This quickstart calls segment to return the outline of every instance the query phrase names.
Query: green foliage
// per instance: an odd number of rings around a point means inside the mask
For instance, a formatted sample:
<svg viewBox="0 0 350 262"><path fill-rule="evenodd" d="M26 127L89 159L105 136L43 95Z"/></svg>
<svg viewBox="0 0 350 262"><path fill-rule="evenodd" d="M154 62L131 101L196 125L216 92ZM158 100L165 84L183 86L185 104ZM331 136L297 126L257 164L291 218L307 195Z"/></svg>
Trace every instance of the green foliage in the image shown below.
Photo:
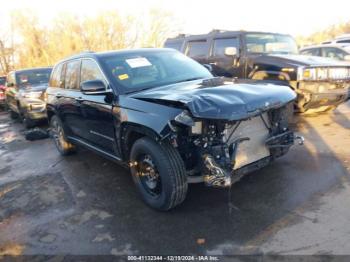
<svg viewBox="0 0 350 262"><path fill-rule="evenodd" d="M58 61L63 58L80 52L89 50L94 51L101 51L141 47L161 47L166 38L178 33L179 27L173 24L174 19L171 14L159 9L151 9L141 17L122 15L116 11L104 12L91 17L78 17L68 13L62 13L58 15L47 25L39 21L38 17L29 10L21 10L15 11L12 15L13 19L13 36L16 40L11 49L14 52L11 54L13 63L10 67L15 68L25 68L54 65ZM0 71L8 72L9 66L6 68L0 64ZM0 51L0 61L1 63L1 49Z"/></svg>

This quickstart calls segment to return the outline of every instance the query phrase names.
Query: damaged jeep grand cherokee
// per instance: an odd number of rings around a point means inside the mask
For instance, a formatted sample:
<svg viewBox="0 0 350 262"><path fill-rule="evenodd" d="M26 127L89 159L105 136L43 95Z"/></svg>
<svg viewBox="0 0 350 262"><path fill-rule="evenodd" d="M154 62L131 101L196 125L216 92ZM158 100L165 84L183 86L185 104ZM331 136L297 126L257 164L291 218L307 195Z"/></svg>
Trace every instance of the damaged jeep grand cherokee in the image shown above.
<svg viewBox="0 0 350 262"><path fill-rule="evenodd" d="M82 145L129 168L135 183L144 201L150 206L159 210L169 210L184 201L189 183L204 182L209 186L226 187L237 181L245 174L265 166L272 160L285 154L293 144L296 138L288 126L288 110L296 96L290 88L268 84L237 84L213 77L207 69L193 60L172 49L141 49L98 53L89 52L74 56L60 62L54 68L47 93L47 111L51 126L51 132L58 150L63 155L73 152L76 145Z"/></svg>

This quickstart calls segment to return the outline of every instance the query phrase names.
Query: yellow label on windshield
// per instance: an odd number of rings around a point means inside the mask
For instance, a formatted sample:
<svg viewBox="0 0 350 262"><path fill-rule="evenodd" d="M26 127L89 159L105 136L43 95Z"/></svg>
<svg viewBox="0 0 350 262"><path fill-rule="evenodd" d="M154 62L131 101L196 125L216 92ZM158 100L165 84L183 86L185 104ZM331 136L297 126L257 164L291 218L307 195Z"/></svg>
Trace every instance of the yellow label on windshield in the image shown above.
<svg viewBox="0 0 350 262"><path fill-rule="evenodd" d="M123 75L119 75L118 77L120 80L124 80L129 78L130 77L126 74L121 74Z"/></svg>

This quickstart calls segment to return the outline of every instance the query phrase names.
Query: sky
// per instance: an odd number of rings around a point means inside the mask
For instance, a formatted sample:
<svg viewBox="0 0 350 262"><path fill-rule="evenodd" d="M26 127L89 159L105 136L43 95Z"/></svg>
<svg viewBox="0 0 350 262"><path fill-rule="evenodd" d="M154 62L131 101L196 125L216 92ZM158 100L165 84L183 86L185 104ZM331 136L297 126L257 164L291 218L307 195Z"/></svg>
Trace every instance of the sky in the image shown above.
<svg viewBox="0 0 350 262"><path fill-rule="evenodd" d="M201 0L96 0L4 0L0 0L0 31L9 24L9 14L11 10L20 9L28 9L28 12L36 13L40 17L40 21L45 24L49 24L53 17L62 12L69 12L79 16L92 16L98 12L102 12L108 10L118 10L126 14L142 15L142 12L152 8L161 8L172 13L176 23L181 25L183 33L195 34L208 32L214 29L241 30L253 30L286 33L293 35L307 35L325 28L331 25L341 22L350 21L350 0L295 0L291 1L265 0Z"/></svg>

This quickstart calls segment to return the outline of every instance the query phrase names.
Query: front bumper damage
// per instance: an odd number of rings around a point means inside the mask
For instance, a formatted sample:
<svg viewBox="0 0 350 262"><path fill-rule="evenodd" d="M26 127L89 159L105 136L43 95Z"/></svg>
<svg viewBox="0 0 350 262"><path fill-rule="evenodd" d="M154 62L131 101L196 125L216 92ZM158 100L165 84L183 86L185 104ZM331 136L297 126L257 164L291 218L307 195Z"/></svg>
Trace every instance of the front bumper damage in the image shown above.
<svg viewBox="0 0 350 262"><path fill-rule="evenodd" d="M301 111L318 108L324 106L333 106L335 107L344 102L350 98L350 81L299 81L294 84L295 88L294 89L298 95L297 104L297 108L301 109Z"/></svg>
<svg viewBox="0 0 350 262"><path fill-rule="evenodd" d="M242 176L259 169L267 165L275 159L287 153L290 147L297 142L302 146L304 139L300 136L296 136L288 127L293 106L293 101L280 108L277 108L255 114L244 119L231 121L202 119L200 126L202 127L200 132L195 123L187 132L182 129L182 133L178 131L173 143L177 148L185 162L189 183L204 182L207 186L218 187L227 187L240 180Z"/></svg>
<svg viewBox="0 0 350 262"><path fill-rule="evenodd" d="M25 114L31 119L34 120L41 120L47 118L46 109L46 104L43 100L39 99L30 99L26 98L28 99L24 99L21 101L23 109L25 110Z"/></svg>
<svg viewBox="0 0 350 262"><path fill-rule="evenodd" d="M230 159L232 164L231 168L223 168L215 161L214 157L208 154L203 156L203 161L205 165L206 171L206 175L204 175L204 181L207 186L220 187L227 187L237 182L245 175L254 171L262 168L266 166L273 160L274 156L270 156L266 157L242 167L238 169L235 169L235 161L237 152L239 147L241 143L249 139L243 139L239 140L233 145L235 149L230 156ZM280 149L282 150L289 149L297 140L299 145L303 145L305 139L301 136L295 136L292 131L288 131L281 134L274 136L269 137L266 141L266 147L273 150Z"/></svg>

